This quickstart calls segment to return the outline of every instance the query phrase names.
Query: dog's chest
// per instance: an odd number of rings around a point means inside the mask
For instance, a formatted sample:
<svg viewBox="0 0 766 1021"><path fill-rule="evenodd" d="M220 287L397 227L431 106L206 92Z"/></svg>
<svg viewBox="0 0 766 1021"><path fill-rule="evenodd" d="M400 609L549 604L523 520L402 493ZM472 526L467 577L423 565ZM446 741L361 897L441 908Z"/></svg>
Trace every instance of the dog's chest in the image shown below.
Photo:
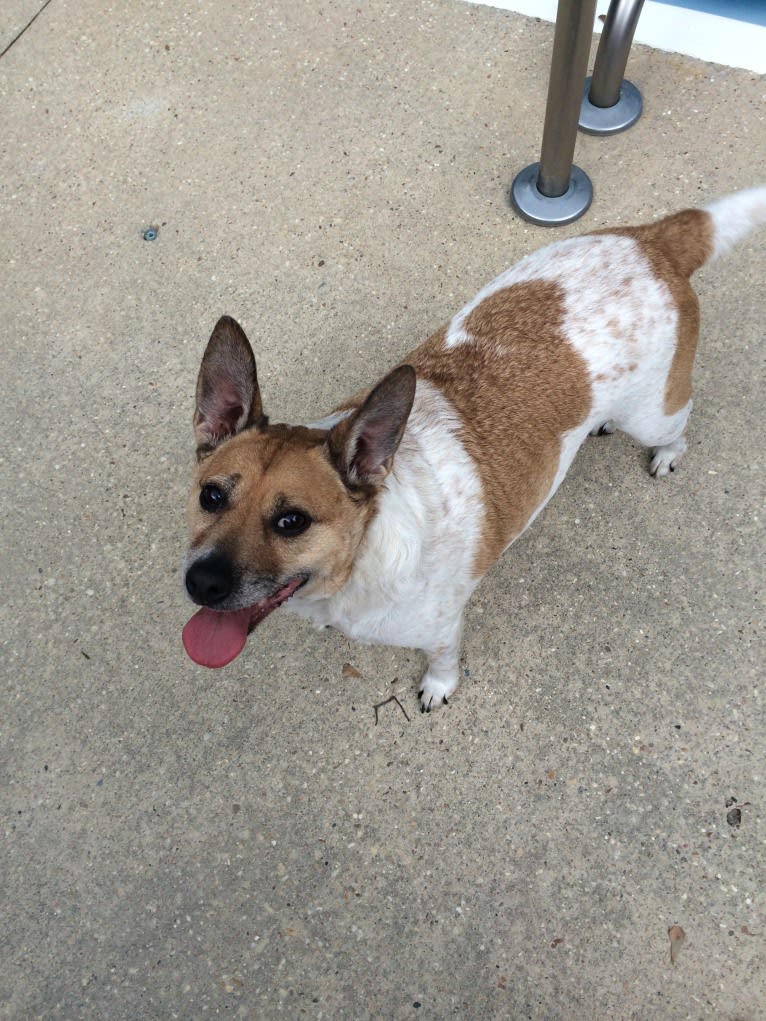
<svg viewBox="0 0 766 1021"><path fill-rule="evenodd" d="M475 563L482 530L484 509L480 479L476 467L459 439L458 423L443 396L426 382L419 382L415 403L393 470L379 499L377 511L359 551L349 579L335 595L319 599L295 599L285 607L321 626L331 625L358 641L426 648L452 631L461 607L477 583Z"/></svg>

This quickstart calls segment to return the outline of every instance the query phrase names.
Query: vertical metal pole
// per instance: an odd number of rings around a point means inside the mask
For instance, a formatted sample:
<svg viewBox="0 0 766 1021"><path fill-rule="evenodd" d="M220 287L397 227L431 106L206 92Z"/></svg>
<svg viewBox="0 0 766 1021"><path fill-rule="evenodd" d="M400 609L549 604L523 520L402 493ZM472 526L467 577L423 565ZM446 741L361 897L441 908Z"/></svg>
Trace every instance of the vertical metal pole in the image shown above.
<svg viewBox="0 0 766 1021"><path fill-rule="evenodd" d="M569 187L571 169L573 162L581 100L581 90L586 74L594 23L596 0L559 0L540 162L538 188L545 197L557 198L565 194Z"/></svg>
<svg viewBox="0 0 766 1021"><path fill-rule="evenodd" d="M633 39L643 5L644 0L613 0L609 8L596 57L589 96L591 103L598 107L605 108L614 106L620 100L620 89L624 76Z"/></svg>
<svg viewBox="0 0 766 1021"><path fill-rule="evenodd" d="M563 225L577 219L589 208L592 198L592 185L586 174L573 164L580 109L595 15L596 0L559 0L558 5L540 162L527 167L518 174L511 187L511 200L517 211L527 220L542 225Z"/></svg>
<svg viewBox="0 0 766 1021"><path fill-rule="evenodd" d="M592 78L587 78L580 114L580 128L588 133L604 135L617 133L631 126L639 118L642 111L642 100L639 92L630 82L623 80L632 43L644 0L612 0L608 12L598 49Z"/></svg>

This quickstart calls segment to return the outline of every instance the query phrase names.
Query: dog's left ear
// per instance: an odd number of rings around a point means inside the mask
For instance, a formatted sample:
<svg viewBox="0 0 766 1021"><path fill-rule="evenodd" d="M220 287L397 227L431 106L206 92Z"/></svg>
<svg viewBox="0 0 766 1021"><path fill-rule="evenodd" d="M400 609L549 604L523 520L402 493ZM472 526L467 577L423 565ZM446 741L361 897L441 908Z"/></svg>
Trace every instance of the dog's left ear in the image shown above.
<svg viewBox="0 0 766 1021"><path fill-rule="evenodd" d="M267 420L263 413L261 398L257 380L255 356L244 332L234 319L224 315L216 324L203 356L196 387L196 405L193 422L199 454L208 451L224 440L250 426L266 427Z"/></svg>
<svg viewBox="0 0 766 1021"><path fill-rule="evenodd" d="M415 395L416 373L412 366L402 365L392 371L371 391L362 405L353 415L341 422L332 429L327 440L331 458L349 488L378 487L390 471L394 456L402 438Z"/></svg>

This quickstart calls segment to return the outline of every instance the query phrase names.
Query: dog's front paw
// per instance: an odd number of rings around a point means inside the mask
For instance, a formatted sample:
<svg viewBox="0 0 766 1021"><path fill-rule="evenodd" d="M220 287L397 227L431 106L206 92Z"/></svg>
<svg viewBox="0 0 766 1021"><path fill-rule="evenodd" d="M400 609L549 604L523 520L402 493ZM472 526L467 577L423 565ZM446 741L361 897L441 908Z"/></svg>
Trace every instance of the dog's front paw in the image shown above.
<svg viewBox="0 0 766 1021"><path fill-rule="evenodd" d="M419 694L421 712L428 713L435 709L448 704L448 700L457 686L457 680L447 680L434 677L426 673Z"/></svg>

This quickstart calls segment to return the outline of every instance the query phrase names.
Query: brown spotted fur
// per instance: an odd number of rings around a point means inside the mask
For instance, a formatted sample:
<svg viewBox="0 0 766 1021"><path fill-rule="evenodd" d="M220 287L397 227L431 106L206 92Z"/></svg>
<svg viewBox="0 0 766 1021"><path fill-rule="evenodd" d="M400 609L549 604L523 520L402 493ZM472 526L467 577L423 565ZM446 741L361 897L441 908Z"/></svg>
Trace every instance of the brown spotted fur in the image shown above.
<svg viewBox="0 0 766 1021"><path fill-rule="evenodd" d="M561 435L586 419L592 401L586 363L565 339L562 329L564 313L562 292L555 283L538 280L520 283L494 293L471 311L464 326L472 341L445 349L445 327L402 360L414 367L418 375L440 389L452 403L462 424L461 440L479 470L484 497L482 541L474 570L477 577L483 574L522 530L549 491L559 463Z"/></svg>
<svg viewBox="0 0 766 1021"><path fill-rule="evenodd" d="M611 229L607 233L631 237L638 243L649 262L656 277L667 285L678 311L678 332L677 345L666 382L664 408L666 414L671 415L682 409L691 400L692 390L691 376L700 326L700 314L698 298L689 281L690 276L710 258L713 250L713 227L709 214L703 210L689 209L667 217L653 224L632 228Z"/></svg>

